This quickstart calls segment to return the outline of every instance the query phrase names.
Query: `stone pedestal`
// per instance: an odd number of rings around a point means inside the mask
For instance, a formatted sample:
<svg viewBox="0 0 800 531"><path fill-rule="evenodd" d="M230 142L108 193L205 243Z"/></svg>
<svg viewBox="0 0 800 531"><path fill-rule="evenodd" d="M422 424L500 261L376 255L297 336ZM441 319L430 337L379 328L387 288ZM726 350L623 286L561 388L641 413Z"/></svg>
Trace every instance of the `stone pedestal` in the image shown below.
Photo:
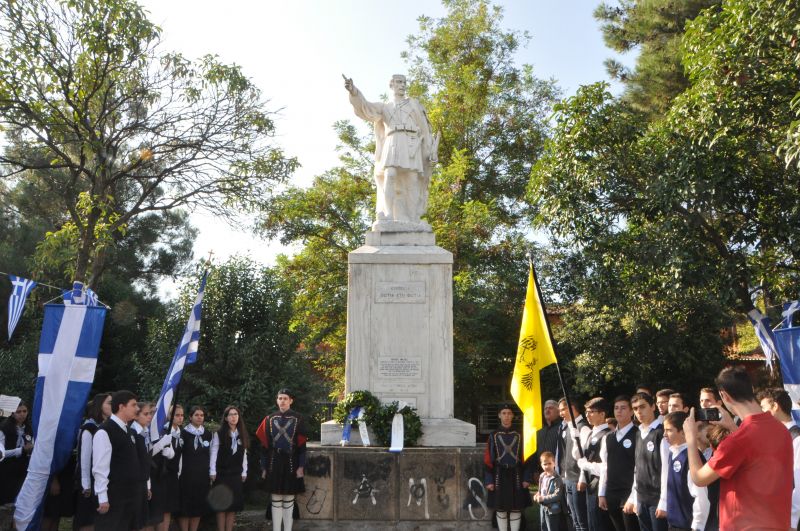
<svg viewBox="0 0 800 531"><path fill-rule="evenodd" d="M423 438L418 444L422 446L473 446L475 442L475 426L453 418L454 403L453 390L452 253L434 245L434 233L414 227L406 231L381 225L382 230L367 232L367 244L349 253L348 310L346 360L346 392L369 390L383 402L402 401L415 407L423 422ZM338 444L341 433L340 427L335 441L322 437L323 444ZM328 431L333 437L333 427L323 428L323 432Z"/></svg>

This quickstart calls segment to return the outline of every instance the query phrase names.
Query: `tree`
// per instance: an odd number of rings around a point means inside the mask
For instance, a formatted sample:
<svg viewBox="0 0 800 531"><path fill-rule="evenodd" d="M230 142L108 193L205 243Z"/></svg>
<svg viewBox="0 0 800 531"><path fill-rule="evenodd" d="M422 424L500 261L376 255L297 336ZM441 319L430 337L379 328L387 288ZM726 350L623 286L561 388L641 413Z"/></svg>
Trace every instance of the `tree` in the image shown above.
<svg viewBox="0 0 800 531"><path fill-rule="evenodd" d="M683 55L691 85L676 97L663 120L645 121L624 98L614 99L603 84L589 85L556 107L554 133L546 153L531 174L531 200L538 202L537 224L548 228L559 248L574 254L584 273L576 279L589 312L606 316L610 310L629 336L637 322L662 330L667 338L677 329L684 336L708 338L695 344L693 352L718 352L719 344L711 339L721 325L730 324L735 313L745 313L754 307L753 292L760 288L767 305L797 297L800 250L795 227L800 225L798 168L787 167L777 151L791 120L790 103L799 81L793 55L782 50L775 33L759 33L757 28L784 28L795 23L796 9L790 2L732 2L725 2L720 10L707 10L687 26ZM761 42L763 47L758 57L746 55L750 45L742 42ZM709 370L706 363L683 368L685 376ZM650 347L640 363L669 351ZM620 343L631 350L636 344Z"/></svg>
<svg viewBox="0 0 800 531"><path fill-rule="evenodd" d="M212 55L193 62L176 53L159 53L159 29L148 21L142 8L131 0L73 1L66 2L21 0L0 5L0 123L8 144L0 158L7 181L32 181L50 194L64 214L38 250L41 264L58 267L67 258L71 275L94 286L106 268L108 250L123 240L138 217L186 207L201 207L221 216L231 216L240 208L253 207L275 183L289 175L297 164L268 142L275 129L260 92L236 65L225 65Z"/></svg>
<svg viewBox="0 0 800 531"><path fill-rule="evenodd" d="M274 398L281 387L289 387L302 399L297 403L301 411L309 411L314 400L321 398L323 393L311 368L298 350L297 335L289 330L293 293L282 282L275 270L261 266L246 258L235 257L210 270L203 302L200 346L196 364L186 366L177 401L188 405L199 404L208 407L213 419L218 419L226 405L235 404L244 410L249 426L254 427L263 415L274 407ZM155 399L160 391L167 370L177 347L199 287L198 279L194 278L184 282L179 299L168 305L164 313L150 323L146 349L133 355L134 374L141 395Z"/></svg>
<svg viewBox="0 0 800 531"><path fill-rule="evenodd" d="M674 97L682 92L689 85L681 61L680 47L686 21L693 19L703 10L720 4L720 0L685 0L678 2L670 0L621 0L612 4L602 3L595 9L595 18L600 21L605 44L615 52L626 53L634 50L638 52L635 69L626 68L618 61L611 59L606 60L606 67L612 78L622 81L625 85L624 99L635 109L651 117L663 116Z"/></svg>
<svg viewBox="0 0 800 531"><path fill-rule="evenodd" d="M303 245L303 249L290 258L280 257L278 263L281 275L291 287L294 297L291 325L301 338L300 349L305 355L326 378L333 395L342 395L344 388L344 360L346 342L347 294L347 266L348 252L360 246L374 211L375 190L372 184L372 152L375 147L358 135L355 127L344 121L334 125L340 141L340 165L316 177L309 188L290 187L271 199L261 225L261 232L265 237L278 238L285 245L296 243Z"/></svg>

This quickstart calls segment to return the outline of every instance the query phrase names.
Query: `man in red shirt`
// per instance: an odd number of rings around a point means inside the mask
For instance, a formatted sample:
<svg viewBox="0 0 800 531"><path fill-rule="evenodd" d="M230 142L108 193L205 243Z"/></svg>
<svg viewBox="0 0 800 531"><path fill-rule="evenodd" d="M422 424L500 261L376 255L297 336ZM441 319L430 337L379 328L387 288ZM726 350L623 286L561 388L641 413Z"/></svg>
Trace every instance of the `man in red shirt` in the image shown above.
<svg viewBox="0 0 800 531"><path fill-rule="evenodd" d="M687 442L691 478L697 486L707 486L720 478L719 531L747 531L786 530L790 528L791 496L793 487L792 468L793 457L791 437L785 427L768 413L764 413L756 400L748 374L742 367L722 369L716 380L724 404L743 420L738 429L726 410L720 408L721 421L713 423L725 425L732 433L722 441L707 464L703 464L697 449L697 429L693 408L684 425Z"/></svg>

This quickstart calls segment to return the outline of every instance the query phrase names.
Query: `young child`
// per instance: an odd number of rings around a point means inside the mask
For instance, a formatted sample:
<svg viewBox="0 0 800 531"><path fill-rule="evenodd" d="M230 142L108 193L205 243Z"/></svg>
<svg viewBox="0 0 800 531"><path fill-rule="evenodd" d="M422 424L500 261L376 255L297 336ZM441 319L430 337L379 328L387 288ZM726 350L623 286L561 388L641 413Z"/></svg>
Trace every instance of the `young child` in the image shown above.
<svg viewBox="0 0 800 531"><path fill-rule="evenodd" d="M677 411L668 414L664 420L664 435L670 446L670 457L668 465L667 500L667 518L670 529L679 530L701 530L705 529L710 507L708 495L706 487L698 487L694 484L689 476L688 453L685 436L683 432L683 426L688 414L682 411Z"/></svg>
<svg viewBox="0 0 800 531"><path fill-rule="evenodd" d="M546 451L541 454L540 461L543 471L539 479L539 487L537 492L534 496L534 500L540 504L540 509L541 531L559 531L559 523L560 515L563 504L562 500L564 489L563 481L560 476L555 473L555 457L552 452Z"/></svg>

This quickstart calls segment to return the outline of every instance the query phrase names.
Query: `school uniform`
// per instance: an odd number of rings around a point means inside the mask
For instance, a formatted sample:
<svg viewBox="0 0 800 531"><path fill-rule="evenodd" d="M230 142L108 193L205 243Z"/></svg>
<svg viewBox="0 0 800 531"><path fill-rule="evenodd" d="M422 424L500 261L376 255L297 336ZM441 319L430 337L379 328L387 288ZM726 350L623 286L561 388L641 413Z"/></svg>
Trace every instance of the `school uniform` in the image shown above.
<svg viewBox="0 0 800 531"><path fill-rule="evenodd" d="M696 486L689 476L688 449L685 443L676 447L671 447L668 472L667 495L667 519L670 531L681 531L704 530L708 519L710 505L706 488Z"/></svg>
<svg viewBox="0 0 800 531"><path fill-rule="evenodd" d="M604 439L601 449L601 460L605 465L601 470L598 496L605 497L608 508L608 516L612 528L617 531L639 531L638 519L636 515L624 513L623 508L631 493L633 483L635 463L635 450L639 435L638 428L631 422L625 426L607 434Z"/></svg>
<svg viewBox="0 0 800 531"><path fill-rule="evenodd" d="M196 517L203 516L209 513L210 509L207 502L207 498L210 487L209 474L210 450L212 434L203 427L197 428L189 424L181 433L182 441L182 459L180 481L181 516L188 517Z"/></svg>
<svg viewBox="0 0 800 531"><path fill-rule="evenodd" d="M79 433L77 452L76 477L76 505L73 523L75 528L93 525L97 514L98 501L94 488L94 482L92 474L92 462L93 438L100 426L94 419L87 419L80 428ZM88 491L88 496L83 495L84 491Z"/></svg>
<svg viewBox="0 0 800 531"><path fill-rule="evenodd" d="M149 428L144 428L142 433L148 448L149 473L148 488L151 493L151 497L147 502L147 512L146 525L154 526L164 521L164 514L168 512L166 508L167 504L166 479L167 473L165 464L175 456L171 445L172 437L168 434L154 442L151 441Z"/></svg>
<svg viewBox="0 0 800 531"><path fill-rule="evenodd" d="M33 440L29 421L23 426L18 426L14 417L10 417L5 420L0 428L0 476L2 480L0 484L0 505L14 502L21 488L26 476L30 455L24 451L24 445Z"/></svg>
<svg viewBox="0 0 800 531"><path fill-rule="evenodd" d="M220 443L219 432L213 434L210 456L210 475L216 476L212 490L211 499L215 498L214 491L224 490L231 495L219 498L230 502L213 506L215 512L238 512L244 510L244 499L243 486L244 480L247 476L247 451L244 447L237 431L232 431L224 444Z"/></svg>
<svg viewBox="0 0 800 531"><path fill-rule="evenodd" d="M140 529L148 525L149 515L149 505L148 494L151 490L150 475L151 460L150 449L149 431L144 428L134 421L131 425L131 431L135 433L136 447L140 465L138 477L140 496L139 505L134 524L134 529Z"/></svg>
<svg viewBox="0 0 800 531"><path fill-rule="evenodd" d="M92 458L92 471L99 504L109 503L109 510L104 514L98 514L95 520L95 531L115 531L132 529L135 524L135 520L141 509L141 474L140 453L137 449L136 436L124 422L115 415L113 415L102 424L93 437Z"/></svg>
<svg viewBox="0 0 800 531"><path fill-rule="evenodd" d="M564 444L563 459L559 454L559 461L560 474L564 482L566 499L575 531L587 531L588 525L586 503L586 491L577 491L577 485L580 478L580 470L573 452L577 435L581 438L587 437L591 430L587 422L581 415L575 418L577 431L573 432L572 423L565 420L562 424L561 437Z"/></svg>
<svg viewBox="0 0 800 531"><path fill-rule="evenodd" d="M172 428L170 435L170 445L173 453L173 457L164 460L163 469L163 513L177 514L180 510L180 481L179 476L183 445L183 440L181 436L181 428Z"/></svg>
<svg viewBox="0 0 800 531"><path fill-rule="evenodd" d="M666 511L667 470L668 464L662 467L662 463L668 463L669 457L669 446L667 441L663 436L663 417L658 416L648 426L640 425L639 430L640 439L636 443L635 458L634 483L628 502L637 507L640 528L644 531L666 531L668 526L666 518L655 518L656 509Z"/></svg>
<svg viewBox="0 0 800 531"><path fill-rule="evenodd" d="M599 481L604 465L601 459L601 448L604 438L610 431L608 424L604 423L598 426L593 427L582 442L584 456L580 458L577 449L573 449L573 457L578 458L578 464L581 469L579 483L587 483L586 494L587 519L589 531L605 531L607 527L607 514L599 509L598 502Z"/></svg>

